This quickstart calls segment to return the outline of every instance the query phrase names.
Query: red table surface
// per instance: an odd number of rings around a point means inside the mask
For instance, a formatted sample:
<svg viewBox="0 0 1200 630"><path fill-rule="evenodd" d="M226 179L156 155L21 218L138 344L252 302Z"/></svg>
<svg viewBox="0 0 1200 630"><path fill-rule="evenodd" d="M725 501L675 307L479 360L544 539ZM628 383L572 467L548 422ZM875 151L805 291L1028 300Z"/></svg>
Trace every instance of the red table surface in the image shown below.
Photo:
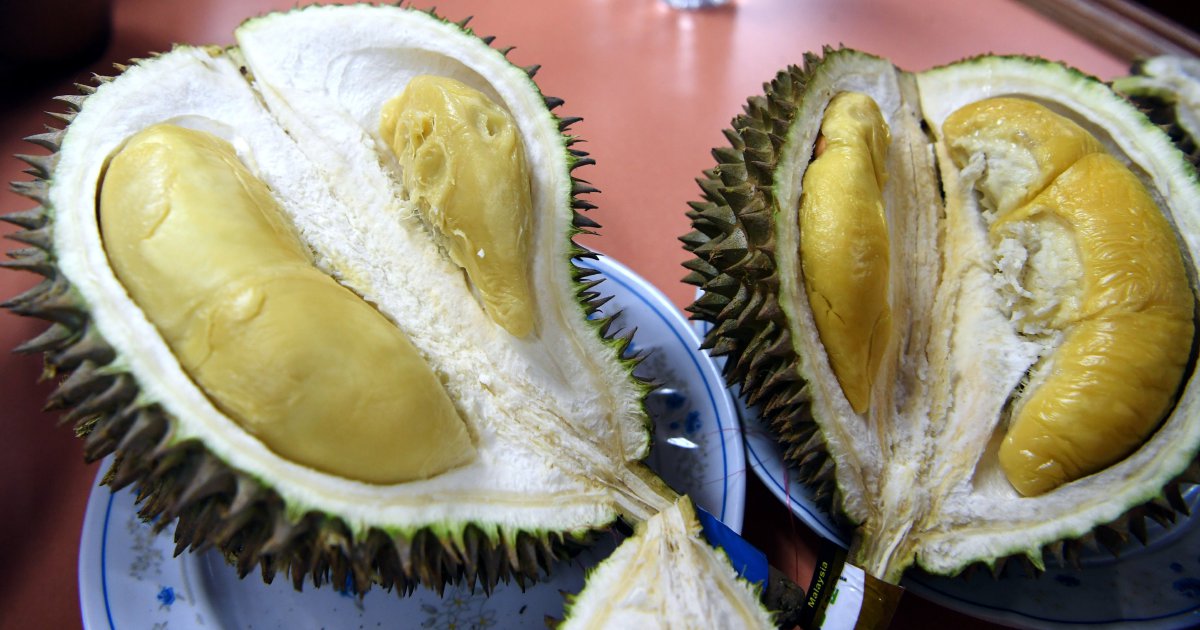
<svg viewBox="0 0 1200 630"><path fill-rule="evenodd" d="M905 2L901 0L735 0L721 9L699 11L671 11L659 0L442 0L435 4L440 14L455 19L473 15L475 32L497 36L497 45L517 45L509 57L519 65L542 64L537 80L545 93L566 99L560 113L584 117L574 129L598 163L576 172L602 190L591 216L603 225L602 236L583 241L621 261L662 290L682 309L694 290L681 282L686 255L676 238L689 230L686 202L700 197L694 179L713 163L709 149L725 143L721 133L748 98L785 65L801 62L803 53L841 44L887 57L904 69L919 70L985 52L1032 54L1065 61L1104 79L1122 74L1127 65L1016 3L1005 0ZM71 628L80 626L76 565L82 518L96 468L82 463L81 448L69 428L56 426L56 416L40 411L51 384L39 381L40 358L0 352L0 411L5 438L0 439L0 567L0 628ZM50 97L72 92L72 81L85 81L91 72L110 73L111 63L168 49L174 42L232 44L232 29L246 17L294 5L292 0L157 2L150 0L114 0L112 41L97 63L43 86L4 85L0 106L0 180L28 180L14 154L42 152L20 139L54 122L42 112L62 110ZM780 567L807 581L813 560L814 536L746 470L748 489L744 533ZM893 627L986 625L909 594L897 612ZM44 324L0 311L0 348L10 348L42 331ZM0 270L0 300L14 296L37 280L33 275ZM26 209L32 203L6 190L0 193L0 210ZM425 8L435 3L421 0L412 4Z"/></svg>

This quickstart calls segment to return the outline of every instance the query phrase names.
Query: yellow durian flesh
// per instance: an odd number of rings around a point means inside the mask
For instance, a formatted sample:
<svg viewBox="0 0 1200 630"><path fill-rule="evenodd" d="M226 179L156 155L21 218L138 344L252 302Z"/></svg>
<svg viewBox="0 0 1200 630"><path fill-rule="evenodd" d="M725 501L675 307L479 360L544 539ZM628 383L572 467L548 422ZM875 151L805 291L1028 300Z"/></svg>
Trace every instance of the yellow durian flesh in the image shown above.
<svg viewBox="0 0 1200 630"><path fill-rule="evenodd" d="M119 279L170 347L186 372L219 408L280 456L323 472L369 483L386 484L426 478L470 461L475 453L470 433L435 374L399 328L364 301L312 265L311 258L268 190L239 160L232 145L210 134L172 125L155 125L135 135L112 157L101 183L99 215L106 252Z"/></svg>
<svg viewBox="0 0 1200 630"><path fill-rule="evenodd" d="M1011 97L997 97L972 103L957 110L943 122L942 128L951 158L962 168L974 155L986 155L988 163L1000 166L985 169L977 185L987 207L998 213L1005 213L1026 203L1063 171L1081 157L1090 153L1103 152L1104 148L1088 131L1042 105L1027 99Z"/></svg>
<svg viewBox="0 0 1200 630"><path fill-rule="evenodd" d="M888 128L876 103L864 93L844 92L835 96L826 107L815 157L804 174L799 214L801 268L805 289L819 335L833 371L854 412L864 413L869 405L871 391L891 330L891 311L888 299L889 243L882 191L886 178L884 163L890 139Z"/></svg>
<svg viewBox="0 0 1200 630"><path fill-rule="evenodd" d="M1024 334L1062 338L1032 371L1029 383L1015 401L1012 418L999 451L1000 464L1010 482L1024 496L1038 495L1119 462L1142 443L1169 410L1185 370L1193 334L1191 290L1172 228L1139 180L1078 125L1036 103L1011 98L986 100L960 109L945 120L943 129L951 154L960 168L982 158L990 175L981 179L981 194L996 201L997 214L988 234L997 252L1019 252L1028 257L1006 276L1017 287L1014 322Z"/></svg>
<svg viewBox="0 0 1200 630"><path fill-rule="evenodd" d="M382 109L380 132L400 163L404 188L455 264L464 269L491 319L517 338L528 336L536 328L535 303L528 266L533 217L529 176L519 131L508 113L482 93L454 79L423 75L413 78L400 95L386 103Z"/></svg>

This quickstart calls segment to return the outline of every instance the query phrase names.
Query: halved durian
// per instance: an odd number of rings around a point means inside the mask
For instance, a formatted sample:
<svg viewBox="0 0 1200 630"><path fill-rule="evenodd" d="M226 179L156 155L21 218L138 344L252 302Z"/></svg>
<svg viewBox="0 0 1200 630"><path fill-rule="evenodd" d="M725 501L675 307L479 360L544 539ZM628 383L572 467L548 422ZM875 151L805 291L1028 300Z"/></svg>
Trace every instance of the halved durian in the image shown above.
<svg viewBox="0 0 1200 630"><path fill-rule="evenodd" d="M778 432L789 460L856 528L849 561L886 580L897 581L911 564L942 575L1016 555L1041 569L1044 550L1072 556L1080 538L1094 534L1107 546L1144 533L1143 518L1167 522L1181 505L1177 481L1192 468L1200 444L1199 391L1192 383L1196 277L1194 262L1200 252L1200 193L1193 170L1164 134L1101 82L1046 60L1017 57L980 57L921 73L904 73L885 60L846 49L806 56L805 68L789 67L749 103L727 134L732 146L713 150L718 163L700 182L705 201L692 204L693 231L681 239L695 255L687 281L705 289L690 311L715 324L704 345L728 357L727 373ZM878 127L891 136L886 150L873 151L886 176L841 174L848 192L837 204L841 222L862 211L861 177L880 182L885 233L867 230L838 247L803 219L810 167L819 163L825 125L837 114L831 103L845 93L865 96L882 114ZM887 275L884 292L841 284L858 302L838 307L863 321L842 332L814 314L833 303L813 294L806 255L811 247L822 251L820 268L865 269ZM1040 390L1058 406L1083 401L1068 430L1050 428L1008 448L1002 443ZM1025 484L1011 455L1035 451L1032 442L1055 440L1051 461L1029 464L1037 475L1117 438L1124 443L1055 481ZM883 339L882 358L846 384L833 355L838 347ZM970 118L972 109L983 111L975 121L955 127L946 121ZM872 330L884 312L891 313L885 334Z"/></svg>
<svg viewBox="0 0 1200 630"><path fill-rule="evenodd" d="M65 377L52 399L84 439L88 460L116 454L107 482L115 488L137 483L144 518L175 525L178 549L217 546L246 574L258 564L268 582L281 570L299 587L309 577L360 592L375 584L403 591L461 580L488 590L500 580L535 580L558 557L621 516L635 523L672 504L675 494L641 463L650 444L643 399L649 387L631 376L635 360L622 357L629 339L607 339L608 320L593 319L596 280L571 261L590 254L571 239L594 224L576 212L593 189L570 173L591 161L564 132L574 120L551 113L562 101L542 95L525 70L465 27L413 9L360 5L308 8L251 19L236 29L237 48L180 47L134 65L68 102L67 129L32 137L53 155L27 158L39 179L17 187L42 206L4 218L25 228L13 237L30 244L8 265L46 275L44 283L7 303L16 312L53 320L51 329L21 349L46 352L48 373ZM459 178L477 177L478 187L458 186L460 200L448 205L405 177L418 169L385 132L385 108L412 84L430 80L459 86L468 106L435 113L447 124L491 112L471 133L507 134L508 167L479 152L491 136L432 135L449 147ZM436 110L435 104L401 102L399 113ZM513 300L494 299L509 283L525 288ZM514 194L486 198L504 179Z"/></svg>

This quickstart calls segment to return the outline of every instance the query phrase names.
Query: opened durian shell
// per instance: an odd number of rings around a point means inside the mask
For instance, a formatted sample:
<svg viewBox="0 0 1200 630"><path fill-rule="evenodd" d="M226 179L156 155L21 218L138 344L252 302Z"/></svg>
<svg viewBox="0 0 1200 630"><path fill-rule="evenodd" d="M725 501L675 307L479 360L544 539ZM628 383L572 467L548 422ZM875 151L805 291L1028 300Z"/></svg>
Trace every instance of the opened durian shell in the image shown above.
<svg viewBox="0 0 1200 630"><path fill-rule="evenodd" d="M1185 508L1178 485L1197 479L1194 459L1200 443L1200 423L1194 419L1198 393L1189 376L1170 415L1143 447L1116 465L1037 497L1021 497L996 474L994 439L1009 395L1021 384L1027 365L1007 364L1007 345L988 346L979 329L966 325L929 326L934 303L975 303L969 288L947 293L945 280L972 266L946 252L974 228L952 229L972 222L972 196L946 192L958 179L958 170L936 151L942 119L961 105L992 96L1008 95L1034 99L1084 125L1145 182L1176 230L1194 288L1200 201L1194 171L1161 131L1099 81L1049 61L1023 57L980 57L915 75L901 71L886 61L857 51L825 49L823 56L806 55L804 67L789 67L750 100L725 134L730 144L712 151L718 164L698 180L704 198L689 213L694 230L680 239L693 255L685 281L704 289L689 311L713 325L703 345L726 358L726 373L774 429L789 461L828 507L856 528L850 561L893 582L912 564L937 574L952 574L978 562L994 567L1012 555L1041 570L1047 553L1071 560L1092 540L1115 550L1130 537L1145 537L1145 518L1166 524ZM812 157L824 110L835 93L864 92L877 103L891 131L884 199L891 243L890 278L895 353L880 369L879 381L895 411L854 414L831 373L799 277L797 219L801 178ZM935 414L919 399L941 369L955 383L949 408ZM981 414L955 410L955 401L970 407L974 387L993 399Z"/></svg>
<svg viewBox="0 0 1200 630"><path fill-rule="evenodd" d="M62 381L49 400L83 439L86 460L115 457L105 480L114 490L136 484L143 519L174 528L178 551L216 547L245 575L258 566L267 582L282 571L298 588L308 579L361 593L376 584L405 593L422 584L439 590L454 581L489 590L499 581L534 581L556 561L622 516L636 522L670 503L673 493L639 462L649 447L648 421L641 401L649 388L631 375L637 360L622 357L630 338L608 338L610 319L590 318L599 306L593 272L575 267L570 260L591 255L571 239L598 226L578 212L593 206L581 197L596 190L570 173L592 162L566 131L576 119L552 113L563 101L542 95L531 79L538 67L518 68L465 25L403 7L310 7L256 18L238 28L239 49L179 47L168 53L118 68L122 74L59 100L67 104L66 127L29 138L51 155L23 157L35 179L13 186L40 206L2 217L24 229L11 237L26 244L4 266L45 276L39 286L5 303L15 313L50 320L51 327L18 350L45 353L47 375ZM109 267L97 225L97 190L109 155L136 131L163 121L217 133L239 148L239 158L275 192L310 214L292 216L323 269L360 294L403 329L441 377L472 429L480 457L448 473L413 483L382 485L357 482L300 466L273 453L223 415L185 373ZM360 106L373 113L419 72L454 76L495 97L512 113L524 138L537 214L533 248L543 326L535 339L514 341L496 332L458 271L430 240L414 246L432 258L406 260L394 243L370 240L396 235L395 226L339 238L338 227L380 220L376 212L394 198L369 118L355 119L345 111ZM426 285L449 290L452 316L406 297L422 288L388 286L387 264L417 270ZM446 344L482 364L438 362ZM416 222L408 237L429 239ZM502 395L488 398L487 378ZM326 118L305 118L306 108Z"/></svg>

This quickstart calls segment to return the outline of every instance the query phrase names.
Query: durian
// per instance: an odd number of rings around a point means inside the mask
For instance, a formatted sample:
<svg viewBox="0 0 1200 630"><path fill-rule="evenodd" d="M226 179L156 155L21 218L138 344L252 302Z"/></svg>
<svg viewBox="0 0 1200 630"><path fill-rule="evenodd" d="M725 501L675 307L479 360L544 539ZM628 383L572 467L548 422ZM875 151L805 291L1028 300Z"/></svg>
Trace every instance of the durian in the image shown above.
<svg viewBox="0 0 1200 630"><path fill-rule="evenodd" d="M634 536L625 540L611 555L591 570L582 592L569 597L566 608L567 619L558 627L562 630L592 628L775 628L772 617L759 600L760 586L752 585L738 575L724 551L713 547L704 538L691 499L685 496L670 507L639 525Z"/></svg>
<svg viewBox="0 0 1200 630"><path fill-rule="evenodd" d="M1102 82L1059 64L1028 57L981 56L919 73L903 72L884 59L850 49L827 50L779 73L725 132L730 144L712 151L718 163L698 180L704 197L689 212L694 230L680 239L692 254L686 281L704 289L689 311L713 325L703 345L727 357L727 376L770 423L790 461L829 507L855 529L848 561L894 583L913 565L937 574L954 574L977 562L994 568L1014 555L1040 571L1050 556L1070 561L1089 540L1117 549L1131 535L1144 537L1146 517L1169 523L1181 508L1179 485L1195 479L1200 436L1200 389L1194 383L1197 257L1200 253L1200 191L1194 169L1162 131ZM850 153L824 175L826 154L839 146Z"/></svg>
<svg viewBox="0 0 1200 630"><path fill-rule="evenodd" d="M651 386L634 377L628 337L611 338L593 287L599 280L571 261L592 255L571 239L597 225L576 211L593 207L580 196L596 191L571 172L592 162L567 129L577 120L552 113L563 101L543 96L532 79L537 67L519 68L465 25L404 7L356 5L312 7L250 19L236 29L236 48L183 46L133 64L68 98L67 128L29 138L52 154L27 158L36 180L15 185L40 207L3 217L25 229L12 237L27 244L7 266L45 275L43 283L6 303L12 311L52 321L49 330L20 349L45 352L48 375L62 380L50 402L75 424L88 460L116 455L106 480L114 489L136 483L143 517L175 530L177 549L218 547L244 576L258 566L267 582L282 571L299 588L309 579L359 593L377 585L403 592L455 582L489 590L499 581L535 581L556 561L620 518L636 523L673 504L676 495L641 462L650 444L643 399Z"/></svg>

